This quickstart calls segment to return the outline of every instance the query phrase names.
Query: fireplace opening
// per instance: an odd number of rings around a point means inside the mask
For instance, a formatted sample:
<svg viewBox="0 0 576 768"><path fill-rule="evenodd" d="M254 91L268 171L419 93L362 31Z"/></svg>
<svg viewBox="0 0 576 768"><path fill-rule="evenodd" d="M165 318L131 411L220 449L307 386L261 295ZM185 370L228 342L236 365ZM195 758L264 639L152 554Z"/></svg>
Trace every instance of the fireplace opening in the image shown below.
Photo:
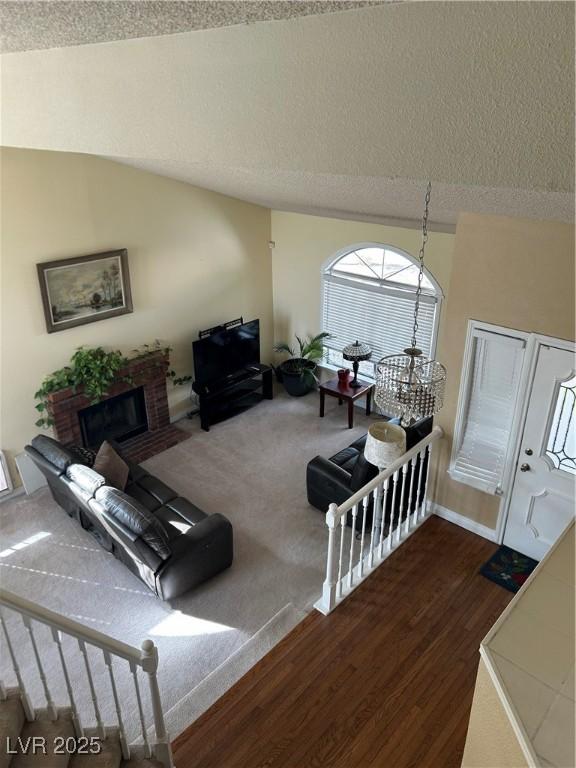
<svg viewBox="0 0 576 768"><path fill-rule="evenodd" d="M97 449L104 440L114 440L121 442L148 430L148 424L143 387L139 387L78 411L83 443L86 448Z"/></svg>

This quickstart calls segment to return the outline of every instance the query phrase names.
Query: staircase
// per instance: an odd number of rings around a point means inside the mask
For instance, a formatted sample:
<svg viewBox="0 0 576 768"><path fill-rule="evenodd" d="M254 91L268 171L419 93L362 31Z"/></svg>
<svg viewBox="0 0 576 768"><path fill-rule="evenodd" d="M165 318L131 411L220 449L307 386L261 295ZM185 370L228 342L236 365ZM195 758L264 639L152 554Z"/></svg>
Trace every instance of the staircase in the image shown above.
<svg viewBox="0 0 576 768"><path fill-rule="evenodd" d="M122 749L117 729L107 729L106 738L102 741L95 730L85 730L85 738L77 738L71 712L67 708L57 709L57 718L53 720L47 710L37 710L34 721L28 722L23 704L21 691L17 688L11 688L1 694L5 697L0 702L0 768L34 768L39 765L54 768L161 768L162 764L156 760L143 758L123 760Z"/></svg>
<svg viewBox="0 0 576 768"><path fill-rule="evenodd" d="M40 765L49 768L173 768L169 738L166 732L157 679L158 652L151 640L145 640L140 650L0 588L0 626L15 685L9 687L0 680L0 768L33 768ZM137 744L129 743L129 735L125 727L123 712L128 705L137 711L140 725ZM52 692L58 682L64 680L68 700L64 706L55 705ZM34 685L42 694L43 703L31 699L30 690ZM115 714L112 724L103 724L102 711ZM146 701L140 684L140 678L146 679L149 696ZM78 707L81 692L91 707ZM152 726L147 723L147 710L151 710ZM54 665L54 658L58 658L58 669Z"/></svg>

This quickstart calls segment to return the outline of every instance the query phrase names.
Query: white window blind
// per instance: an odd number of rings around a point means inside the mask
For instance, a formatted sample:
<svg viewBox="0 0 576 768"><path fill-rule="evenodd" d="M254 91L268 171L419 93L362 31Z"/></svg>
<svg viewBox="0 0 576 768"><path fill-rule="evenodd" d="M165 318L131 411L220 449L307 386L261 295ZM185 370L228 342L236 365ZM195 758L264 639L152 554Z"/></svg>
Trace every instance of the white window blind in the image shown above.
<svg viewBox="0 0 576 768"><path fill-rule="evenodd" d="M499 493L509 455L511 434L515 414L525 347L524 339L470 327L461 387L450 472L451 478L490 493Z"/></svg>
<svg viewBox="0 0 576 768"><path fill-rule="evenodd" d="M371 361L360 365L360 374L374 376L374 364L385 355L399 353L410 344L414 316L415 296L414 289L398 289L324 273L323 280L322 329L333 336L324 343L329 351L328 361L336 365L343 365L341 351L343 347L357 340L369 344L373 352ZM436 297L422 294L418 318L419 328L417 337L418 345L426 356L430 356L433 348L435 325Z"/></svg>

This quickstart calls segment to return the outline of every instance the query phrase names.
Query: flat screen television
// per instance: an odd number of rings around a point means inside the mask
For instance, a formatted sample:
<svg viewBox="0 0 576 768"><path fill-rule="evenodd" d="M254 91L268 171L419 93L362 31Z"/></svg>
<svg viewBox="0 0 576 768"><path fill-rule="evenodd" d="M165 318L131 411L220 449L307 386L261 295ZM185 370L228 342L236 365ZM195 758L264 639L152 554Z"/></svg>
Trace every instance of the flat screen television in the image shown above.
<svg viewBox="0 0 576 768"><path fill-rule="evenodd" d="M259 319L230 328L217 331L209 336L193 342L193 353L195 377L195 384L202 387L233 378L251 365L256 365L260 363L260 344Z"/></svg>

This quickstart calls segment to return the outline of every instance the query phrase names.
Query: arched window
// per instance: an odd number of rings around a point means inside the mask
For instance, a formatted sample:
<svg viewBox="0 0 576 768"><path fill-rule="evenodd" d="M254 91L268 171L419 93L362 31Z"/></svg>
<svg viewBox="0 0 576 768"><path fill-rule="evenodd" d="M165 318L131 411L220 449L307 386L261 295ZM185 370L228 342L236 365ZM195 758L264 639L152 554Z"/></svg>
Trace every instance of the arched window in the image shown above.
<svg viewBox="0 0 576 768"><path fill-rule="evenodd" d="M373 352L371 361L359 364L362 376L373 378L375 363L383 356L400 352L410 344L414 317L415 295L418 278L418 261L413 256L396 248L375 243L363 243L341 251L323 267L322 292L322 329L333 336L326 341L328 363L339 367L348 366L340 355L343 347L357 340L369 344ZM425 269L419 311L417 341L425 356L434 357L439 312L442 290L429 271Z"/></svg>

